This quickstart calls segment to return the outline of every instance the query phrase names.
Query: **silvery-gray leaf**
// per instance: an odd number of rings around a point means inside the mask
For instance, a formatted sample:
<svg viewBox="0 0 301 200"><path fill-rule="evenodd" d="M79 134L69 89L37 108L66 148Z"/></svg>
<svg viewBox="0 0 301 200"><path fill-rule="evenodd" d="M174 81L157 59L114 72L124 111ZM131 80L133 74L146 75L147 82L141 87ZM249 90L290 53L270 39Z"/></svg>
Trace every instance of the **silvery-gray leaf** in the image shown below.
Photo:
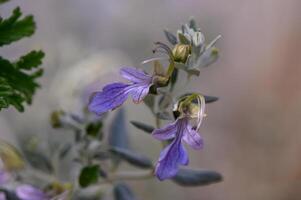
<svg viewBox="0 0 301 200"><path fill-rule="evenodd" d="M156 114L157 117L162 120L173 120L173 117L169 114L171 113L165 112L160 112Z"/></svg>
<svg viewBox="0 0 301 200"><path fill-rule="evenodd" d="M152 133L154 129L154 127L141 122L135 121L131 121L130 123L137 128L144 131L144 132L148 133Z"/></svg>
<svg viewBox="0 0 301 200"><path fill-rule="evenodd" d="M189 22L189 27L195 31L197 31L197 26L195 21L194 18L191 18Z"/></svg>
<svg viewBox="0 0 301 200"><path fill-rule="evenodd" d="M178 38L181 44L185 44L189 45L190 44L190 40L188 38L187 39L185 35L179 32L178 33Z"/></svg>
<svg viewBox="0 0 301 200"><path fill-rule="evenodd" d="M192 45L197 47L202 46L204 45L205 39L204 35L200 32L194 32L193 36L192 37Z"/></svg>
<svg viewBox="0 0 301 200"><path fill-rule="evenodd" d="M182 70L186 71L188 74L189 75L194 75L198 76L200 72L200 70L196 68L191 68L184 64L180 63L175 63L175 67Z"/></svg>
<svg viewBox="0 0 301 200"><path fill-rule="evenodd" d="M121 108L118 112L113 120L110 129L109 139L108 143L112 146L124 148L128 148L129 146L128 138L128 134L126 125L125 120L125 113L124 109Z"/></svg>
<svg viewBox="0 0 301 200"><path fill-rule="evenodd" d="M120 183L116 184L113 191L115 200L136 200L136 199L132 191L129 187L129 186L124 183Z"/></svg>
<svg viewBox="0 0 301 200"><path fill-rule="evenodd" d="M209 47L211 48L207 48L203 53L198 59L196 65L196 67L200 68L202 67L206 67L213 63L217 60L219 56L217 48L213 47Z"/></svg>
<svg viewBox="0 0 301 200"><path fill-rule="evenodd" d="M219 173L214 171L202 170L182 169L180 169L176 175L176 176L172 178L173 181L179 185L184 186L203 186L222 181L222 175Z"/></svg>
<svg viewBox="0 0 301 200"><path fill-rule="evenodd" d="M145 100L143 100L147 107L148 106L149 107L151 111L153 111L155 102L155 96L150 94L148 95L143 99Z"/></svg>
<svg viewBox="0 0 301 200"><path fill-rule="evenodd" d="M139 153L132 151L128 149L125 149L116 147L112 147L110 150L113 154L133 165L142 168L146 168L148 169L153 167L153 165L150 159L147 157Z"/></svg>
<svg viewBox="0 0 301 200"><path fill-rule="evenodd" d="M167 39L171 44L176 45L178 43L177 38L175 35L166 30L164 30L165 35Z"/></svg>

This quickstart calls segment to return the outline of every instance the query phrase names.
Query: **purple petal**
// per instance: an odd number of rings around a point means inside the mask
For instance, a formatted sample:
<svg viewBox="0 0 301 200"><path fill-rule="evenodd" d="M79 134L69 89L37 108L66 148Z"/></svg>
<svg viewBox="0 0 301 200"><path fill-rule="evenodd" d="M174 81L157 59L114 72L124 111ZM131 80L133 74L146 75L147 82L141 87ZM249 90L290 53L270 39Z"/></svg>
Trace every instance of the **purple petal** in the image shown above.
<svg viewBox="0 0 301 200"><path fill-rule="evenodd" d="M22 200L47 200L49 199L44 192L39 189L34 187L30 185L21 185L16 188L16 193L18 197Z"/></svg>
<svg viewBox="0 0 301 200"><path fill-rule="evenodd" d="M143 71L132 67L122 67L120 71L121 76L122 76L126 79L127 79L132 82L135 83L147 82L151 82L152 78L151 76L147 74Z"/></svg>
<svg viewBox="0 0 301 200"><path fill-rule="evenodd" d="M173 122L175 123L168 124L164 127L159 129L155 129L152 133L153 137L159 140L166 140L174 138L177 130L177 121Z"/></svg>
<svg viewBox="0 0 301 200"><path fill-rule="evenodd" d="M176 139L168 146L161 152L159 160L156 166L155 173L159 180L162 180L170 178L176 175L179 167L179 164L186 165L187 165L189 161L187 152L181 142L181 138L180 137Z"/></svg>
<svg viewBox="0 0 301 200"><path fill-rule="evenodd" d="M196 130L192 129L192 128L189 124L185 129L183 135L183 140L188 144L194 149L197 150L202 149L204 145L202 137L200 136Z"/></svg>
<svg viewBox="0 0 301 200"><path fill-rule="evenodd" d="M134 103L140 103L148 93L149 91L149 87L150 89L151 84L147 83L142 83L138 84L134 84L132 85L128 88L129 92L131 95Z"/></svg>
<svg viewBox="0 0 301 200"><path fill-rule="evenodd" d="M6 200L6 196L5 193L1 192L0 193L0 200Z"/></svg>
<svg viewBox="0 0 301 200"><path fill-rule="evenodd" d="M114 83L108 85L104 87L102 92L96 92L92 98L91 99L89 105L89 110L99 115L101 115L106 112L114 109L121 105L127 100L129 90L127 89L129 86L128 84L120 83Z"/></svg>
<svg viewBox="0 0 301 200"><path fill-rule="evenodd" d="M0 185L2 185L8 182L10 178L10 177L9 173L3 170L0 170Z"/></svg>

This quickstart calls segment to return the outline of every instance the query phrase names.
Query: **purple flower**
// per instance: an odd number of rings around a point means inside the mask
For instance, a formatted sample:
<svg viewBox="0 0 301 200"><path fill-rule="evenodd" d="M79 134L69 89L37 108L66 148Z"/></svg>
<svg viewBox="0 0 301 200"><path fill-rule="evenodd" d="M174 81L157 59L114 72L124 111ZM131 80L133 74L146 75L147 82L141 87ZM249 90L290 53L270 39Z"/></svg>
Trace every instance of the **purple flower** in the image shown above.
<svg viewBox="0 0 301 200"><path fill-rule="evenodd" d="M182 143L183 140L193 148L197 150L203 148L203 140L196 130L189 124L189 117L185 116L186 117L179 118L174 122L160 129L154 130L152 134L156 139L161 140L167 140L174 139L167 147L166 146L160 154L160 156L156 166L155 173L159 180L163 180L175 176L179 168L179 165L188 165L189 161L188 155L185 148Z"/></svg>
<svg viewBox="0 0 301 200"><path fill-rule="evenodd" d="M142 101L144 97L148 94L150 86L152 85L152 76L148 75L144 71L140 70L130 67L125 67L120 70L121 76L130 81L130 84L123 83L117 82L119 83L113 83L105 86L102 91L96 93L91 99L89 106L89 110L99 115L101 115L108 111L112 110L118 107L124 103L127 99L129 95L133 98L134 103L138 103Z"/></svg>
<svg viewBox="0 0 301 200"><path fill-rule="evenodd" d="M6 200L6 196L4 192L0 192L0 200Z"/></svg>
<svg viewBox="0 0 301 200"><path fill-rule="evenodd" d="M42 191L41 190L30 185L21 185L16 188L16 195L22 200L49 200L49 197Z"/></svg>
<svg viewBox="0 0 301 200"><path fill-rule="evenodd" d="M0 185L2 185L8 182L10 178L10 177L9 173L5 171L0 169Z"/></svg>

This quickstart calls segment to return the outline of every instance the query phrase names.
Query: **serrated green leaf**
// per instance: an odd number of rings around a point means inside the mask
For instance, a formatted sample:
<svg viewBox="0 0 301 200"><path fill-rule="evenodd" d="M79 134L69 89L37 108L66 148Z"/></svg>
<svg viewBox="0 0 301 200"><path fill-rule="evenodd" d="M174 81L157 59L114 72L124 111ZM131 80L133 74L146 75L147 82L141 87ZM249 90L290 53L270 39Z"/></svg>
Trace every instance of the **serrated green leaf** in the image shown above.
<svg viewBox="0 0 301 200"><path fill-rule="evenodd" d="M135 121L131 121L130 123L137 128L144 131L144 132L148 133L152 133L154 129L154 127L143 123L141 122Z"/></svg>
<svg viewBox="0 0 301 200"><path fill-rule="evenodd" d="M84 188L87 187L92 184L97 183L99 176L99 166L97 165L90 165L92 166L87 166L82 169L79 178L79 182L80 186Z"/></svg>
<svg viewBox="0 0 301 200"><path fill-rule="evenodd" d="M36 51L34 50L25 55L21 57L20 58L15 64L16 68L20 69L24 69L29 70L33 68L35 68L42 64L42 60L45 54L41 51Z"/></svg>
<svg viewBox="0 0 301 200"><path fill-rule="evenodd" d="M112 147L110 150L113 154L117 156L121 159L124 160L133 165L142 168L152 168L153 166L153 165L150 159L149 159L145 156L139 153L137 153L128 149L125 149L116 147Z"/></svg>
<svg viewBox="0 0 301 200"><path fill-rule="evenodd" d="M132 191L129 187L129 186L124 183L120 183L116 184L113 191L115 200L136 200L136 199Z"/></svg>
<svg viewBox="0 0 301 200"><path fill-rule="evenodd" d="M31 36L34 33L35 29L35 23L33 18L34 17L30 15L25 17L21 19L20 18L22 14L21 11L19 7L15 8L17 9L14 9L13 13L9 18L5 19L0 22L0 46L6 45L11 43L12 42L22 39L22 38Z"/></svg>
<svg viewBox="0 0 301 200"><path fill-rule="evenodd" d="M1 57L0 58L0 68L1 66L0 75L0 87L1 85L0 94L1 102L0 106L0 110L8 107L3 105L12 105L20 112L24 111L23 102L30 104L32 100L32 97L39 86L35 79L38 77L35 73L37 71L30 72L26 69L22 69L17 68L9 61ZM38 71L42 69L37 69Z"/></svg>
<svg viewBox="0 0 301 200"><path fill-rule="evenodd" d="M181 169L180 169L176 175L176 176L172 178L173 181L179 185L184 186L203 186L215 183L222 181L222 175L219 173L214 171L202 170Z"/></svg>

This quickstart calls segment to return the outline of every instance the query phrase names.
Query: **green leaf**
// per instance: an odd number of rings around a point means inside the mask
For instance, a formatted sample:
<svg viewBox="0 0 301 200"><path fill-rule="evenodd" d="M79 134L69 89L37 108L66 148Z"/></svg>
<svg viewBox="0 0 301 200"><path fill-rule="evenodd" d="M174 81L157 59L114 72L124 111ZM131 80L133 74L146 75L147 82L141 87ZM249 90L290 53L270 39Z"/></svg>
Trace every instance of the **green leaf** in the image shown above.
<svg viewBox="0 0 301 200"><path fill-rule="evenodd" d="M36 27L33 17L33 16L30 15L25 17L21 19L20 18L22 14L20 9L18 6L15 10L14 8L13 14L8 18L1 21L0 22L0 46L6 45L11 43L12 42L22 39L23 37L27 37L31 36L34 32Z"/></svg>
<svg viewBox="0 0 301 200"><path fill-rule="evenodd" d="M189 45L190 43L190 42L185 36L185 35L179 32L178 33L178 37L181 44L185 44Z"/></svg>
<svg viewBox="0 0 301 200"><path fill-rule="evenodd" d="M115 200L136 200L136 199L132 191L129 187L129 186L124 183L120 183L116 184L113 191Z"/></svg>
<svg viewBox="0 0 301 200"><path fill-rule="evenodd" d="M97 165L90 165L92 166L87 166L82 169L79 178L79 183L81 187L88 187L89 185L97 183L99 175L99 166Z"/></svg>
<svg viewBox="0 0 301 200"><path fill-rule="evenodd" d="M154 127L143 123L142 122L134 121L130 121L131 124L137 128L144 131L144 132L148 133L152 133L154 129Z"/></svg>
<svg viewBox="0 0 301 200"><path fill-rule="evenodd" d="M149 159L143 155L142 155L139 153L137 153L128 149L119 148L115 147L112 147L110 150L113 154L124 160L133 165L142 168L152 168L153 166L153 165L150 159Z"/></svg>
<svg viewBox="0 0 301 200"><path fill-rule="evenodd" d="M30 69L35 68L42 64L42 59L44 56L45 55L44 52L40 51L32 51L27 54L23 56L15 63L16 67L16 68L21 69L32 70Z"/></svg>
<svg viewBox="0 0 301 200"><path fill-rule="evenodd" d="M179 185L184 186L203 186L222 181L222 175L219 173L214 171L202 170L182 169L180 169L176 175L176 176L172 178L173 181Z"/></svg>
<svg viewBox="0 0 301 200"><path fill-rule="evenodd" d="M10 104L15 107L20 112L24 111L23 103L31 104L33 96L35 92L39 85L36 81L40 74L36 73L42 69L38 68L36 71L27 69L22 69L18 68L8 60L4 59L5 58L0 57L0 69L1 67L0 74L0 110L3 108L8 108ZM36 63L35 61L31 63ZM26 62L29 63L31 62Z"/></svg>
<svg viewBox="0 0 301 200"><path fill-rule="evenodd" d="M102 137L101 130L103 125L101 121L98 122L90 123L86 126L86 134L90 136L95 138L99 136L100 136L100 140Z"/></svg>
<svg viewBox="0 0 301 200"><path fill-rule="evenodd" d="M0 4L2 4L8 2L10 0L0 0Z"/></svg>

